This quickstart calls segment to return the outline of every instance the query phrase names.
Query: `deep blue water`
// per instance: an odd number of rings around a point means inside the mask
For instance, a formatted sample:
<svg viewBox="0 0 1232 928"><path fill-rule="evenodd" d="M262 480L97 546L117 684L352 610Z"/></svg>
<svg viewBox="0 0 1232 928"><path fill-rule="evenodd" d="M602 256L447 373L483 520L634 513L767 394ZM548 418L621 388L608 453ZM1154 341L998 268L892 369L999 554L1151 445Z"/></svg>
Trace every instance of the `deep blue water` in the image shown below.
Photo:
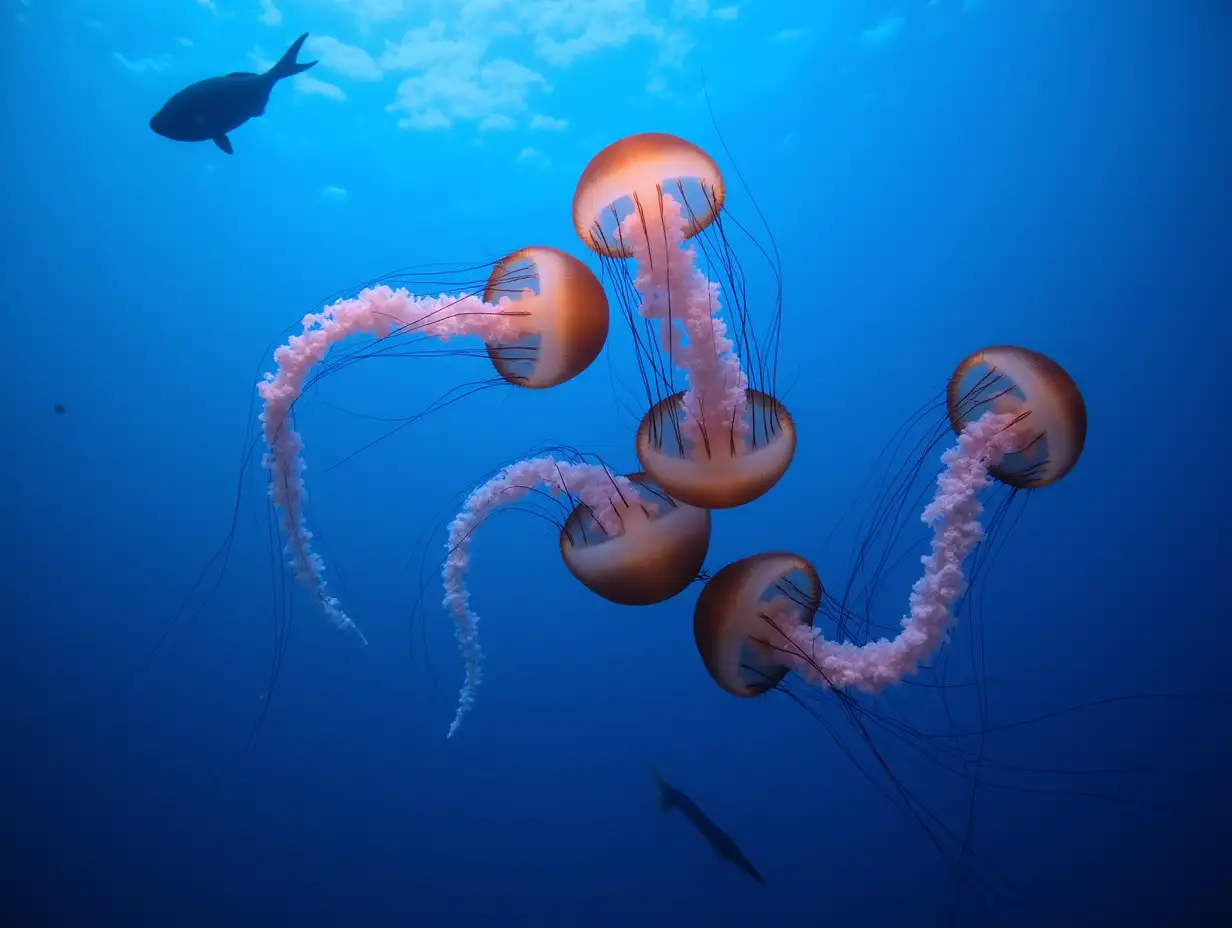
<svg viewBox="0 0 1232 928"><path fill-rule="evenodd" d="M1226 359L1232 252L1232 8L1217 2L759 2L276 0L167 1L6 0L0 14L4 309L0 540L3 571L3 905L15 925L597 925L1223 924L1232 914L1221 880L1229 827L1228 534ZM455 740L444 740L463 672L434 574L451 512L485 474L543 442L569 443L631 470L638 381L630 339L617 316L606 352L579 378L550 391L495 390L464 401L338 463L386 431L374 417L408 416L460 381L489 376L482 360L370 360L333 375L299 404L313 527L334 588L372 643L363 650L326 625L301 589L272 575L263 471L242 458L271 344L326 296L399 266L434 261L465 268L531 243L554 244L599 267L573 232L569 206L581 169L609 141L649 129L683 135L713 153L727 174L731 214L756 226L755 198L782 253L784 330L779 386L801 432L794 464L769 495L715 518L708 568L766 549L801 552L837 587L851 570L849 506L868 506L867 478L883 445L968 353L992 343L1022 344L1057 359L1081 387L1091 423L1082 461L1062 482L1035 493L979 588L989 758L971 818L965 779L883 729L875 733L893 777L971 845L966 856L932 844L833 699L813 718L780 694L739 701L716 688L699 660L690 627L697 586L656 607L622 608L593 597L563 570L553 527L518 513L492 519L474 545L473 593L488 661L477 704ZM267 114L232 133L236 154L157 138L145 124L170 93L201 77L268 64L306 30L317 83L276 87ZM729 832L770 882L764 889L715 857L681 816L656 817L653 764ZM863 701L928 732L979 725L969 687L956 687L948 720L933 690L909 686ZM132 678L227 533L240 491L234 544L214 597ZM893 625L918 567L910 557L885 576L876 606ZM949 646L949 681L970 681L975 622L967 612ZM751 269L753 315L769 312L770 278L749 244L732 239ZM271 690L272 629L289 615L291 636Z"/></svg>

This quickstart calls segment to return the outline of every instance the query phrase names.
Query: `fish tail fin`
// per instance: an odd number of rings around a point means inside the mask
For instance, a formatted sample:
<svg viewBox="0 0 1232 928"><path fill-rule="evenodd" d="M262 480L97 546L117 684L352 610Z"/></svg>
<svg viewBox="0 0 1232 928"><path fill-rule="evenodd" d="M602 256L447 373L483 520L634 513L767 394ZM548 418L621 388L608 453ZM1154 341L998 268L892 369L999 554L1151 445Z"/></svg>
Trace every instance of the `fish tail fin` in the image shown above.
<svg viewBox="0 0 1232 928"><path fill-rule="evenodd" d="M276 64L265 73L275 82L303 72L314 66L318 61L302 62L296 61L297 56L309 34L305 33L296 39Z"/></svg>
<svg viewBox="0 0 1232 928"><path fill-rule="evenodd" d="M656 813L661 816L667 813L671 808L671 803L669 794L670 786L660 772L656 766L652 765L651 769L651 773L657 788L656 807Z"/></svg>

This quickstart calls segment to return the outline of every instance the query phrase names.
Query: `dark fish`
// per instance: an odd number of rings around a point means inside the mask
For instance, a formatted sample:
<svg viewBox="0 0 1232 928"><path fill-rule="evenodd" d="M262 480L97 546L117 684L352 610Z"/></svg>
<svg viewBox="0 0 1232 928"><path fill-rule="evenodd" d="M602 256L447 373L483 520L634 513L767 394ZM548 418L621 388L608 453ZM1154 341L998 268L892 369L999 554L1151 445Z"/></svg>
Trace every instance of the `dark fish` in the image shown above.
<svg viewBox="0 0 1232 928"><path fill-rule="evenodd" d="M657 806L660 815L677 808L694 826L722 859L733 863L764 887L767 882L740 850L731 837L721 830L687 795L671 786L656 769L652 769L652 774L659 791Z"/></svg>
<svg viewBox="0 0 1232 928"><path fill-rule="evenodd" d="M66 413L66 408L61 404L54 404L54 412L57 414L62 414Z"/></svg>
<svg viewBox="0 0 1232 928"><path fill-rule="evenodd" d="M186 142L211 140L226 153L233 154L233 149L227 134L252 118L263 114L273 87L278 81L307 70L318 62L297 63L296 57L309 34L305 33L298 38L276 64L263 74L237 72L200 81L180 90L152 117L149 124L154 132L169 139Z"/></svg>

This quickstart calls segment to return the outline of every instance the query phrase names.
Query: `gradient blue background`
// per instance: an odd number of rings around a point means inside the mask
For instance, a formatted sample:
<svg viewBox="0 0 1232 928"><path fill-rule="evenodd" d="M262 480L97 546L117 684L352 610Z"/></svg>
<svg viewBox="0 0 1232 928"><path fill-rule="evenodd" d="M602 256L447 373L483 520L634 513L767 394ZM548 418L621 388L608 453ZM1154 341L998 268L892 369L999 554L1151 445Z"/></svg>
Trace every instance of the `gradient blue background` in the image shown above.
<svg viewBox="0 0 1232 928"><path fill-rule="evenodd" d="M802 433L794 466L767 498L716 518L709 567L774 547L813 556L828 584L846 577L846 547L824 544L888 436L968 352L990 343L1022 343L1058 359L1083 388L1091 422L1079 468L1033 500L984 587L984 625L994 725L1123 694L1145 696L994 733L988 750L1010 763L1077 774L1014 773L1013 788L981 792L973 847L1032 901L997 910L1004 924L1216 924L1232 915L1216 864L1232 823L1226 798L1229 526L1226 369L1232 212L1232 7L1211 2L739 2L735 20L702 5L596 0L553 34L575 39L603 8L659 27L557 64L539 59L528 29L492 41L552 85L508 106L515 129L483 132L474 117L434 131L400 128L387 106L405 72L364 81L321 64L311 74L344 90L346 100L280 85L265 117L234 132L235 156L156 138L145 123L166 97L188 82L274 58L303 30L378 52L452 5L412 4L380 20L374 4L278 0L279 25L261 23L258 2L5 0L0 23L4 310L0 475L3 900L10 924L663 925L983 923L921 831L866 780L821 726L780 697L738 703L712 684L696 655L689 624L696 587L660 607L626 610L590 597L562 568L550 527L519 514L494 519L475 542L474 597L489 663L477 706L454 742L443 740L462 670L434 585L409 636L424 546L428 583L458 496L489 470L543 440L569 442L632 469L631 420L613 396L613 379L636 384L627 335L614 327L608 354L573 383L545 394L489 393L423 422L325 474L380 429L341 410L407 415L460 379L487 376L479 361L369 362L332 378L300 405L314 528L334 586L373 644L362 651L327 627L294 587L292 640L257 744L234 761L266 698L273 615L261 470L246 470L235 548L217 597L121 702L100 702L157 637L228 528L256 376L271 363L264 347L324 295L400 265L439 260L459 267L537 242L587 257L568 211L576 177L599 147L631 131L664 130L698 141L728 168L733 213L753 217L699 95L703 69L724 137L775 233L786 269L782 387ZM712 856L681 817L655 818L652 762L728 830L771 882L764 890ZM947 818L962 823L961 789L909 750L890 750L897 771ZM892 622L913 577L910 564L890 576L880 604ZM568 122L562 130L531 133L534 112Z"/></svg>

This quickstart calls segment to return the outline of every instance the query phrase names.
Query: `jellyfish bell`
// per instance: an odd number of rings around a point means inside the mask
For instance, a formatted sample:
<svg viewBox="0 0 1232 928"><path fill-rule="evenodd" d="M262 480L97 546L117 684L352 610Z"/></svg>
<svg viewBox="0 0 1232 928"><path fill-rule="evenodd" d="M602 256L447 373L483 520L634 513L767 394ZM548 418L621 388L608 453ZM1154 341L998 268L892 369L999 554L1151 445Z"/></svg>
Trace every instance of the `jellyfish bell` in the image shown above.
<svg viewBox="0 0 1232 928"><path fill-rule="evenodd" d="M518 293L510 312L522 316L517 332L506 341L491 340L486 343L491 361L499 375L512 384L532 389L548 388L569 381L590 366L604 346L610 326L607 296L595 275L577 258L551 246L531 246L511 253L495 264L484 292L483 302L494 306L516 284L524 281L530 285Z"/></svg>
<svg viewBox="0 0 1232 928"><path fill-rule="evenodd" d="M636 436L636 453L643 467L672 496L691 505L711 509L735 508L758 498L774 487L789 467L796 449L797 435L793 419L785 407L772 396L750 388L745 395L743 428L734 428L723 422L709 430L681 428L687 397L682 391L655 404L641 420Z"/></svg>
<svg viewBox="0 0 1232 928"><path fill-rule="evenodd" d="M579 502L560 531L560 549L565 564L572 575L595 594L620 605L651 605L675 596L697 579L707 554L712 520L709 510L678 503L662 505L671 499L647 474L639 472L626 475L634 493L616 493L610 501L620 529L616 535L606 531L589 505Z"/></svg>
<svg viewBox="0 0 1232 928"><path fill-rule="evenodd" d="M666 133L651 132L631 135L610 144L593 157L584 170L576 187L572 209L575 230L586 245L605 258L626 258L634 256L630 246L621 240L620 223L629 211L648 210L652 216L659 214L659 198L669 190L686 206L690 215L683 231L683 239L692 238L714 221L724 204L725 188L722 173L712 157L690 141Z"/></svg>
<svg viewBox="0 0 1232 928"><path fill-rule="evenodd" d="M994 346L977 351L961 361L949 381L946 398L950 423L955 433L988 411L1014 414L1020 418L1015 427L1023 437L1018 446L990 471L997 480L1016 489L1036 489L1056 483L1075 466L1083 450L1087 428L1087 415L1084 400L1072 377L1051 358L1029 349L1012 346Z"/></svg>
<svg viewBox="0 0 1232 928"><path fill-rule="evenodd" d="M739 697L752 698L776 687L793 667L777 643L778 629L790 621L810 625L821 604L823 589L816 569L805 559L787 552L768 552L747 557L720 568L704 585L694 611L694 635L698 651L709 674L724 691Z"/></svg>

